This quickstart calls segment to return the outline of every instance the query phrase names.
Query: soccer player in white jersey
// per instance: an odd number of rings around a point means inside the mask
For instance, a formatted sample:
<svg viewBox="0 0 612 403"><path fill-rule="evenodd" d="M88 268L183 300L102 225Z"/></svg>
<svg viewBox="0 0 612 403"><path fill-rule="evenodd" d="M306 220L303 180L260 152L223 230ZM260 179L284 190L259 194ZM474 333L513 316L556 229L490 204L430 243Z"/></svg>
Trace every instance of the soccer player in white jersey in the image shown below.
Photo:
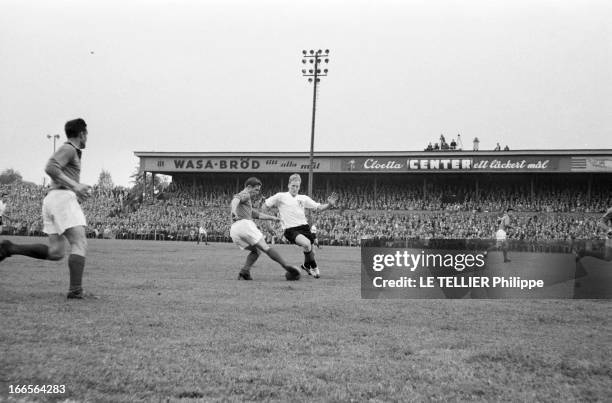
<svg viewBox="0 0 612 403"><path fill-rule="evenodd" d="M320 278L320 272L316 262L313 247L315 236L312 232L305 215L305 208L322 211L336 205L337 199L337 195L334 193L328 197L327 203L323 204L316 202L307 196L298 194L301 184L301 179L298 174L294 174L289 177L288 192L280 192L266 199L264 204L265 208L270 208L277 207L281 220L281 225L284 230L284 236L289 242L298 245L303 249L304 257L304 262L300 267L305 271L316 278Z"/></svg>
<svg viewBox="0 0 612 403"><path fill-rule="evenodd" d="M262 184L258 178L252 177L246 180L244 189L233 197L231 204L231 218L233 222L230 229L230 236L234 242L242 249L250 251L245 263L238 276L238 280L252 280L250 273L250 269L259 257L261 252L265 253L272 259L280 264L286 271L286 279L292 281L300 279L300 273L298 268L288 264L277 251L266 243L264 236L252 220L255 219L279 221L278 217L273 216L258 212L252 208L252 199L256 198L260 193Z"/></svg>
<svg viewBox="0 0 612 403"><path fill-rule="evenodd" d="M68 141L61 145L48 161L45 171L52 179L50 190L44 199L42 208L43 230L49 237L49 246L42 244L15 244L7 240L0 242L0 261L13 255L21 255L44 260L61 260L65 254L65 239L70 244L70 253L68 261L70 280L68 299L97 298L92 295L83 293L82 283L87 245L85 230L86 220L78 201L90 197L90 186L80 183L81 159L82 150L86 147L88 132L86 122L81 118L69 121L65 125L65 131Z"/></svg>
<svg viewBox="0 0 612 403"><path fill-rule="evenodd" d="M576 254L576 260L577 262L584 257L587 256L593 257L601 260L608 261L612 261L612 207L610 207L602 217L598 220L598 226L606 231L606 235L605 246L603 252L587 251L589 250L583 249L579 250Z"/></svg>
<svg viewBox="0 0 612 403"><path fill-rule="evenodd" d="M510 221L513 210L512 208L508 208L505 213L502 217L498 217L497 221L498 229L495 234L496 244L487 250L487 252L494 250L501 250L503 254L504 259L504 263L512 262L508 257L508 251L507 230L511 228Z"/></svg>
<svg viewBox="0 0 612 403"><path fill-rule="evenodd" d="M205 245L208 245L207 238L207 232L205 228L203 223L200 223L198 231L197 245L198 244L204 240Z"/></svg>

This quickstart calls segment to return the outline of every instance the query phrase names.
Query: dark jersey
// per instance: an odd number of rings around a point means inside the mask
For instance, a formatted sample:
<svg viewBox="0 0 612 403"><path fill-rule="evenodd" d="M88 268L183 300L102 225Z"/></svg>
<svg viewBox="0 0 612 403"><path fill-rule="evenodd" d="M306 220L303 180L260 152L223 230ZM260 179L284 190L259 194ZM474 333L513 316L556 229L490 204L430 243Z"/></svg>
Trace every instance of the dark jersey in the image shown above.
<svg viewBox="0 0 612 403"><path fill-rule="evenodd" d="M247 219L251 220L254 218L258 218L259 216L258 212L253 210L251 199L249 192L244 190L234 196L234 199L238 199L240 201L232 212L232 219L235 221L243 219Z"/></svg>
<svg viewBox="0 0 612 403"><path fill-rule="evenodd" d="M51 187L53 189L68 189L66 185L59 182L58 178L61 172L63 173L68 177L78 183L80 183L81 160L81 151L67 141L66 143L62 144L49 160L46 166L45 172L52 178Z"/></svg>

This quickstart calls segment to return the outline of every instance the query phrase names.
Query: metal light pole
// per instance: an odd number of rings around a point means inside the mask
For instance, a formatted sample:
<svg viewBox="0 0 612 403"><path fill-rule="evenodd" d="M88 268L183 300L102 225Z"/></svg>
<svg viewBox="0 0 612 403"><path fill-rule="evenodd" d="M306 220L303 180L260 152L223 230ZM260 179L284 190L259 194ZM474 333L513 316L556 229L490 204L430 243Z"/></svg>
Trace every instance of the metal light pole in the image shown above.
<svg viewBox="0 0 612 403"><path fill-rule="evenodd" d="M46 138L47 137L49 139L53 138L53 150L54 154L56 150L56 139L57 141L60 137L60 135L59 134L55 134L53 135L47 134Z"/></svg>
<svg viewBox="0 0 612 403"><path fill-rule="evenodd" d="M319 67L320 62L325 64L329 63L329 49L326 49L324 52L320 49L316 51L311 49L310 51L302 50L303 55L302 64L314 64L313 68L306 69L302 69L302 74L304 77L308 77L308 82L313 83L313 99L312 118L311 133L310 156L308 180L308 194L311 198L313 195L313 180L314 158L314 143L315 123L317 88L320 78L327 76L328 70L327 68L321 70Z"/></svg>

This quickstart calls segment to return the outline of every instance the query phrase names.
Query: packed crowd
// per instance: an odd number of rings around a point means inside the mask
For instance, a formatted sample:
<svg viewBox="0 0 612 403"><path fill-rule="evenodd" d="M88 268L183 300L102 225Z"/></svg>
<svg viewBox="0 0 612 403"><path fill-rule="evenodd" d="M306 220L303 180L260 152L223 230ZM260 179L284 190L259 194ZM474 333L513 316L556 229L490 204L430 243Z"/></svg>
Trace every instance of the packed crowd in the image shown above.
<svg viewBox="0 0 612 403"><path fill-rule="evenodd" d="M347 183L333 187L342 201L337 209L311 215L310 222L317 225L320 244L345 245L358 245L363 238L491 238L496 228L496 219L504 208L512 206L516 212L510 237L514 239L531 240L535 239L568 240L572 237L590 239L601 235L596 225L597 218L612 202L611 192L607 186L593 186L589 200L584 187L540 185L534 191L527 185L493 183L480 186L478 198L472 188L462 184L432 183L425 186L388 184L360 185ZM94 188L93 196L82 203L88 222L89 236L130 239L195 240L199 225L206 229L209 241L229 241L228 231L231 224L228 209L232 196L236 191L233 186L214 184L191 186L174 184L165 192L152 197L134 197L125 189L119 188L108 190ZM42 235L41 203L47 190L40 185L23 184L0 187L0 192L7 193L4 199L8 206L7 214L10 218L4 227L5 234ZM259 224L270 243L283 242L281 226L263 222ZM328 193L318 189L313 198L324 201ZM279 184L278 188L265 188L265 197L281 190Z"/></svg>

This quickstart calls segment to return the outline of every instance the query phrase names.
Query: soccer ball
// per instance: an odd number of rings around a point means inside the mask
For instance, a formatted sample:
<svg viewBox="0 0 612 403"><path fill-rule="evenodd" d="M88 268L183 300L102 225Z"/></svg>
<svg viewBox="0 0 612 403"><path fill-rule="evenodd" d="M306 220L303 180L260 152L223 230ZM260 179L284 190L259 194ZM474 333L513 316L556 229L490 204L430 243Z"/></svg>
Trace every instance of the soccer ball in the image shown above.
<svg viewBox="0 0 612 403"><path fill-rule="evenodd" d="M295 273L287 271L285 274L286 280L289 281L296 281L300 279L300 275L299 272Z"/></svg>

